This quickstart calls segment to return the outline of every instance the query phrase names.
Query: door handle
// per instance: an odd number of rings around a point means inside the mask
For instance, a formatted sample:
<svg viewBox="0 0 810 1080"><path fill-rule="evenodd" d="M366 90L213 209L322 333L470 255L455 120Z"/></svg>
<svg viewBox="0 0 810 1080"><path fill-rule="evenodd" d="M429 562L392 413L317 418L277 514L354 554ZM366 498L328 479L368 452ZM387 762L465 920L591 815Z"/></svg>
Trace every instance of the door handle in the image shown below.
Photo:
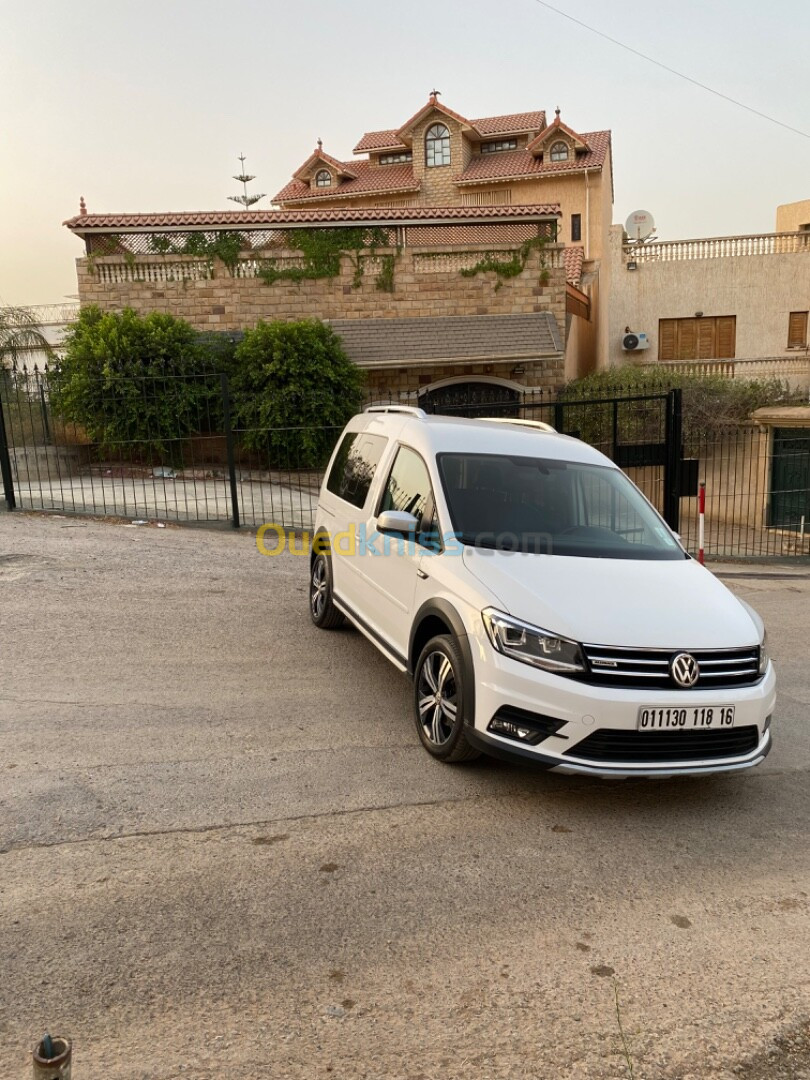
<svg viewBox="0 0 810 1080"><path fill-rule="evenodd" d="M417 576L421 579L427 579L429 576L425 571L420 568L417 568Z"/></svg>

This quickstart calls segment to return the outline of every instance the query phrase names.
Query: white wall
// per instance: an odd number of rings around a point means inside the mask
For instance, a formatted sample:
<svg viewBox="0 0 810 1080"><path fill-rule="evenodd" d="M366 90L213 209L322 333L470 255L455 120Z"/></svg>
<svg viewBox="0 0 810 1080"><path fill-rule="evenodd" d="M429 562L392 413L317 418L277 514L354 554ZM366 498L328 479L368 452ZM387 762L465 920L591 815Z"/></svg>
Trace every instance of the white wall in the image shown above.
<svg viewBox="0 0 810 1080"><path fill-rule="evenodd" d="M610 236L611 290L609 305L609 365L619 365L631 359L653 361L658 359L658 319L693 317L699 310L707 316L736 315L736 357L741 359L767 357L796 357L796 350L787 350L788 316L791 311L810 309L810 249L787 254L744 255L666 262L639 262L636 271L628 271L622 245L622 227L613 225ZM621 339L627 325L634 332L647 332L651 341L650 351L640 354L626 354L621 348Z"/></svg>

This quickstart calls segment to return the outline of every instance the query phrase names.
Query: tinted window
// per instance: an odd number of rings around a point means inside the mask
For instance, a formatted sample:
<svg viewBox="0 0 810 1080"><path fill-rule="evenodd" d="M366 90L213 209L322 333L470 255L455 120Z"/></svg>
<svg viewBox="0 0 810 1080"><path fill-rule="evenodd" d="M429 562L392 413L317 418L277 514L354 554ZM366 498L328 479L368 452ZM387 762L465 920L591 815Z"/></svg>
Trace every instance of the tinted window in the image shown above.
<svg viewBox="0 0 810 1080"><path fill-rule="evenodd" d="M425 463L418 454L406 447L400 447L397 454L382 495L379 511L396 510L412 513L418 520L417 540L424 546L437 547L438 531L431 481Z"/></svg>
<svg viewBox="0 0 810 1080"><path fill-rule="evenodd" d="M362 433L351 433L344 436L330 471L326 489L360 509L364 505L378 464L386 444L387 440L381 436Z"/></svg>
<svg viewBox="0 0 810 1080"><path fill-rule="evenodd" d="M465 545L566 556L654 560L683 559L685 554L649 504L622 472L608 467L546 459L492 455L442 454L438 460L454 531Z"/></svg>
<svg viewBox="0 0 810 1080"><path fill-rule="evenodd" d="M413 514L421 524L422 519L431 494L431 484L425 464L415 452L405 447L400 447L383 493L380 511L393 510L402 511Z"/></svg>

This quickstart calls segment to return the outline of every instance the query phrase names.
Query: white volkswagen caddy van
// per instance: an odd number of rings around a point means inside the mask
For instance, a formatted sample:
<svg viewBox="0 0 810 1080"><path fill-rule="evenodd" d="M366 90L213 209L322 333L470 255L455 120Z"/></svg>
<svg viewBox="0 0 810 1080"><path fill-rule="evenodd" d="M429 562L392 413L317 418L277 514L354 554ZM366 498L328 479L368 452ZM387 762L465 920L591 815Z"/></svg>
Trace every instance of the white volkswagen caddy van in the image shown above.
<svg viewBox="0 0 810 1080"><path fill-rule="evenodd" d="M416 729L426 750L445 762L460 762L482 753L533 762L564 772L609 776L661 776L742 770L762 762L770 748L775 679L761 618L689 555L640 491L611 461L586 444L529 421L472 420L433 416L407 406L378 406L358 415L347 425L332 456L320 494L311 555L310 610L315 625L328 630L348 619L398 668L412 675Z"/></svg>

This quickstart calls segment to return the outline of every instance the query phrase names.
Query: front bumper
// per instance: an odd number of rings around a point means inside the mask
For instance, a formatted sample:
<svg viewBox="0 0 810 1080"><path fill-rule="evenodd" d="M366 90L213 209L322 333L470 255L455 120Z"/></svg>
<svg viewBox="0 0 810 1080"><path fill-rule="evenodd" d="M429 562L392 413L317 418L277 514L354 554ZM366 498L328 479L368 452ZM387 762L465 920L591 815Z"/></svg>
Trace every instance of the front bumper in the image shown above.
<svg viewBox="0 0 810 1080"><path fill-rule="evenodd" d="M476 675L475 723L467 730L467 740L487 754L566 773L608 777L667 777L743 771L762 763L773 745L768 723L775 706L775 674L771 663L760 682L742 687L687 691L616 688L592 685L544 672L496 653L481 641L475 655ZM639 707L645 706L713 707L735 705L735 728L756 728L756 738L743 754L724 757L694 757L687 760L637 760L596 760L577 754L576 746L598 731L635 732ZM493 717L503 707L512 707L564 721L558 731L532 746L486 730Z"/></svg>

